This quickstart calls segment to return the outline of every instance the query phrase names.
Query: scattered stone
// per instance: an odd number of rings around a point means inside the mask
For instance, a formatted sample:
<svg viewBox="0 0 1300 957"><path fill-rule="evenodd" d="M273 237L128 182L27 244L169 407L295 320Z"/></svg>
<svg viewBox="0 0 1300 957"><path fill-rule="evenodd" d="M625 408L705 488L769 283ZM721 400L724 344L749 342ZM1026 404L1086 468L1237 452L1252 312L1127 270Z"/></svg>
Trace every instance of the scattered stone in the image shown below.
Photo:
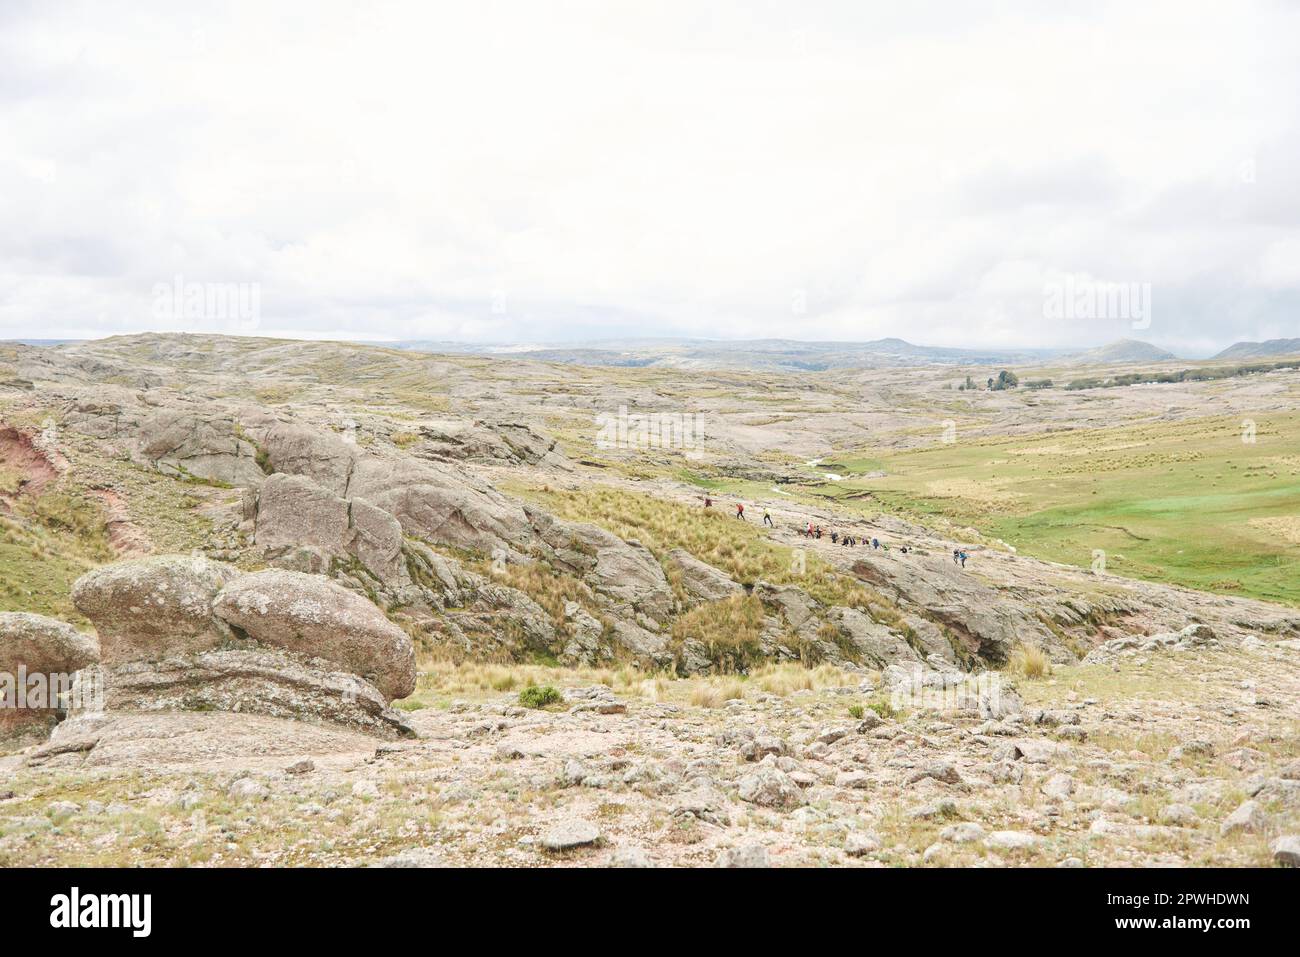
<svg viewBox="0 0 1300 957"><path fill-rule="evenodd" d="M979 824L975 822L961 822L944 827L940 833L940 839L959 844L970 843L982 839L985 835L985 829Z"/></svg>
<svg viewBox="0 0 1300 957"><path fill-rule="evenodd" d="M906 777L906 784L913 784L928 778L947 784L959 784L963 780L954 765L946 761L933 761L921 768L915 770Z"/></svg>
<svg viewBox="0 0 1300 957"><path fill-rule="evenodd" d="M871 777L864 771L847 771L836 774L835 786L840 788L857 789L868 789L871 785Z"/></svg>
<svg viewBox="0 0 1300 957"><path fill-rule="evenodd" d="M758 844L749 844L736 847L724 849L715 860L714 866L722 868L766 868L770 866L767 848Z"/></svg>
<svg viewBox="0 0 1300 957"><path fill-rule="evenodd" d="M235 800L244 801L263 801L270 797L269 788L261 782L251 777L241 777L232 783L227 791L228 796Z"/></svg>
<svg viewBox="0 0 1300 957"><path fill-rule="evenodd" d="M1271 844L1270 849L1276 862L1286 867L1300 867L1300 835L1291 834L1280 837Z"/></svg>
<svg viewBox="0 0 1300 957"><path fill-rule="evenodd" d="M290 775L305 775L315 770L315 763L310 759L303 759L285 768L286 773Z"/></svg>
<svg viewBox="0 0 1300 957"><path fill-rule="evenodd" d="M845 836L844 850L847 855L854 857L859 857L878 852L882 846L881 840L875 834L859 831L851 831Z"/></svg>
<svg viewBox="0 0 1300 957"><path fill-rule="evenodd" d="M741 800L765 807L791 809L804 805L806 799L801 789L789 776L774 765L766 765L745 776L739 782L738 793Z"/></svg>
<svg viewBox="0 0 1300 957"><path fill-rule="evenodd" d="M1016 850L1032 848L1038 844L1039 838L1035 835L1029 833L1011 830L1003 830L990 833L986 839L986 845L995 848L1009 850Z"/></svg>
<svg viewBox="0 0 1300 957"><path fill-rule="evenodd" d="M1254 800L1248 800L1239 805L1222 823L1220 829L1221 835L1227 835L1239 831L1255 832L1263 830L1267 823L1267 816L1258 802Z"/></svg>
<svg viewBox="0 0 1300 957"><path fill-rule="evenodd" d="M553 825L541 835L541 846L546 850L556 852L594 844L602 839L601 832L595 824L583 819L572 818L563 820Z"/></svg>

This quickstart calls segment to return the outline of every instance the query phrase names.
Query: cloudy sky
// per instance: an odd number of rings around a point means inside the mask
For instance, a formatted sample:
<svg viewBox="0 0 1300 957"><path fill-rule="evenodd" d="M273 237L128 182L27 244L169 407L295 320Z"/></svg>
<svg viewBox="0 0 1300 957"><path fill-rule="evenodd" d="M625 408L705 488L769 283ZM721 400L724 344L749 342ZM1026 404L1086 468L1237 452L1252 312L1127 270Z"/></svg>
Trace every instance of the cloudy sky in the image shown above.
<svg viewBox="0 0 1300 957"><path fill-rule="evenodd" d="M861 340L893 335L932 345L1085 346L1134 336L1196 356L1240 340L1300 334L1300 3L1059 3L673 2L283 3L0 2L0 338L88 337L154 329L344 338L554 342L630 334ZM1127 315L1054 316L1044 303L1066 283L1150 290L1149 327ZM208 291L186 311L173 290ZM242 290L247 310L211 291Z"/></svg>

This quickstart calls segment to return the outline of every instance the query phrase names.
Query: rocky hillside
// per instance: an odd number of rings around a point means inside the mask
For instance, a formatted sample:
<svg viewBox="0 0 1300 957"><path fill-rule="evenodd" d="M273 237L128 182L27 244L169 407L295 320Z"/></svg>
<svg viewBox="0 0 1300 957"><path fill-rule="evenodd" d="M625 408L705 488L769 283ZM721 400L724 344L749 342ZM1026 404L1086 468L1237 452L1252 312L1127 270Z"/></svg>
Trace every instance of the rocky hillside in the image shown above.
<svg viewBox="0 0 1300 957"><path fill-rule="evenodd" d="M893 424L899 444L928 412L903 376L883 382L721 373L677 379L652 370L615 372L492 358L439 356L349 345L177 336L145 336L45 348L7 345L0 353L0 555L5 572L0 601L0 667L74 671L104 692L98 707L35 707L9 714L0 731L24 771L210 764L219 775L258 756L344 755L424 741L406 758L426 769L439 740L508 763L516 780L546 777L531 736L559 735L572 758L555 787L629 788L658 802L634 812L645 828L666 806L685 829L747 826L734 801L821 820L807 805L881 788L902 800L913 790L1024 786L1026 765L1071 765L1051 793L1086 809L1108 806L1106 775L1081 774L1071 748L1101 732L1116 704L1052 694L1023 718L1025 690L1001 695L979 680L1053 668L1120 669L1128 652L1210 660L1257 646L1285 662L1300 635L1300 610L1036 560L968 528L810 495L807 469L772 444L829 443L870 421ZM906 726L891 702L918 700L926 689L976 689L958 702L969 723ZM505 669L443 723L426 711L444 670ZM558 724L492 697L518 683L561 684L566 717ZM966 827L952 842L1020 853L1041 845L1010 824L991 833ZM630 714L626 698L642 699L630 740L609 752L597 744L607 719ZM539 845L557 851L599 842L587 818ZM691 474L738 480L751 494L716 500ZM228 796L266 798L267 784L245 774L220 785ZM629 757L633 739L657 748L684 752L649 763ZM978 396L992 425L1019 397ZM925 821L962 817L964 810L939 794ZM860 834L844 852L871 858L883 839ZM737 753L755 764L747 776L713 772ZM1259 734L1284 735L1294 717L1287 705ZM1273 767L1286 750L1269 746L1245 764ZM672 703L681 681L706 721ZM626 410L658 410L649 434ZM744 682L767 681L770 700L746 694ZM816 704L783 705L786 694L816 694ZM895 763L866 758L880 746L894 748ZM1081 397L1077 422L1096 414Z"/></svg>

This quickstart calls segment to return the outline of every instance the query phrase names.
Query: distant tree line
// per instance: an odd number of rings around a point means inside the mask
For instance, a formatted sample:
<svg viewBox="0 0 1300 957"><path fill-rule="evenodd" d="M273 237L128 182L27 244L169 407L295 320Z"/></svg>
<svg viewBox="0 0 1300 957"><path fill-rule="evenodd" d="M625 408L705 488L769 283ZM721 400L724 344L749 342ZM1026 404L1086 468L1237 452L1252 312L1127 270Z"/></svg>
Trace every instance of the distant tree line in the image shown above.
<svg viewBox="0 0 1300 957"><path fill-rule="evenodd" d="M1296 359L1282 361L1195 368L1163 372L1146 372L1128 373L1106 377L1090 377L1073 380L1063 387L1067 390L1077 390L1099 388L1108 388L1141 384L1175 383L1189 381L1202 381L1224 379L1296 367Z"/></svg>

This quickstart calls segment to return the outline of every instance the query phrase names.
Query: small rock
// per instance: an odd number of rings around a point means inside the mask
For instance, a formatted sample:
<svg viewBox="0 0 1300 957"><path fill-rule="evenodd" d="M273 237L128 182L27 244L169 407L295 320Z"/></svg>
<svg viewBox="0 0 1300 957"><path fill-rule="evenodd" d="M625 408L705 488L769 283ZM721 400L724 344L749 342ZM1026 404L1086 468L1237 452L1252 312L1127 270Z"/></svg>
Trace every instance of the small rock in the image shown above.
<svg viewBox="0 0 1300 957"><path fill-rule="evenodd" d="M270 795L269 790L265 784L251 777L242 777L233 782L227 791L228 796L236 800L248 801L253 800L266 800Z"/></svg>
<svg viewBox="0 0 1300 957"><path fill-rule="evenodd" d="M1069 774L1059 773L1049 777L1042 787L1042 791L1047 797L1059 800L1065 800L1073 793L1075 786L1074 780Z"/></svg>
<svg viewBox="0 0 1300 957"><path fill-rule="evenodd" d="M315 763L310 759L303 759L285 768L285 772L290 775L302 775L307 774L315 770Z"/></svg>
<svg viewBox="0 0 1300 957"><path fill-rule="evenodd" d="M871 778L866 772L860 771L846 771L836 775L835 782L835 786L840 788L859 789L865 789L870 787L871 783Z"/></svg>
<svg viewBox="0 0 1300 957"><path fill-rule="evenodd" d="M979 824L975 822L962 822L944 827L940 833L940 838L946 841L961 844L974 842L984 837L985 829Z"/></svg>
<svg viewBox="0 0 1300 957"><path fill-rule="evenodd" d="M643 848L636 847L621 847L616 850L611 859L611 866L621 868L652 868L656 866Z"/></svg>
<svg viewBox="0 0 1300 957"><path fill-rule="evenodd" d="M757 843L723 850L715 860L714 866L722 868L766 868L770 866L767 848Z"/></svg>
<svg viewBox="0 0 1300 957"><path fill-rule="evenodd" d="M1267 822L1267 816L1257 801L1247 799L1222 822L1220 830L1221 835L1226 835L1239 831L1255 832L1264 828Z"/></svg>
<svg viewBox="0 0 1300 957"><path fill-rule="evenodd" d="M879 851L882 845L880 839L874 834L868 832L852 831L846 835L844 843L844 852L850 856L859 857Z"/></svg>
<svg viewBox="0 0 1300 957"><path fill-rule="evenodd" d="M986 839L986 844L991 847L1010 850L1025 849L1033 847L1038 843L1038 837L1030 833L1009 830L991 832Z"/></svg>
<svg viewBox="0 0 1300 957"><path fill-rule="evenodd" d="M549 851L561 851L593 844L601 839L601 832L596 825L586 820L574 818L563 820L550 827L541 837L541 846Z"/></svg>
<svg viewBox="0 0 1300 957"><path fill-rule="evenodd" d="M1287 867L1300 867L1300 835L1291 834L1280 837L1272 843L1270 849L1276 862Z"/></svg>
<svg viewBox="0 0 1300 957"><path fill-rule="evenodd" d="M1186 804L1175 803L1167 806L1161 811L1160 820L1165 824L1183 826L1192 824L1197 820L1198 816L1194 808Z"/></svg>

